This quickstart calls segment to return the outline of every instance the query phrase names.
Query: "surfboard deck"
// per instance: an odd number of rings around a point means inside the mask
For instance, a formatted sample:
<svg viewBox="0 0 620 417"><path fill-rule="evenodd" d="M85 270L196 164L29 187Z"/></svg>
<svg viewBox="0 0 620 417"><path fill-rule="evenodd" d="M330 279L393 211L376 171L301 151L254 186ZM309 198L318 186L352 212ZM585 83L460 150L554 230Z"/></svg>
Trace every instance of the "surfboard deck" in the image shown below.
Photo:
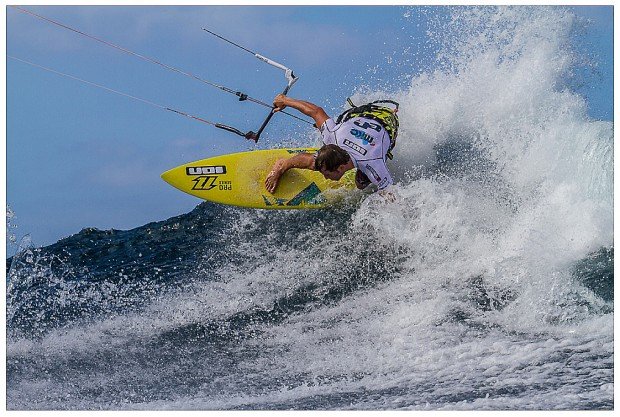
<svg viewBox="0 0 620 417"><path fill-rule="evenodd" d="M264 184L266 177L278 159L290 157L302 152L314 153L318 149L308 148L286 148L282 149L259 150L222 155L184 164L165 172L161 176L163 180L178 189L201 199L217 203L251 208L270 209L305 209L324 208L341 200L344 192L355 188L354 170L349 171L339 182L326 179L319 172L300 169L291 169L281 177L276 191L272 194L267 191Z"/></svg>

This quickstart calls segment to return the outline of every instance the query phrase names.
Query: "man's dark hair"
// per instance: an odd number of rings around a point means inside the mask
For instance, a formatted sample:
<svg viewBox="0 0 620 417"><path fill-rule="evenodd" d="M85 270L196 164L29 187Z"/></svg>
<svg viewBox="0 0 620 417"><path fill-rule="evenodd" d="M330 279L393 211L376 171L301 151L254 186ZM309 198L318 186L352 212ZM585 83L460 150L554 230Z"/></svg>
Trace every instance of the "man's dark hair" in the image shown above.
<svg viewBox="0 0 620 417"><path fill-rule="evenodd" d="M324 169L328 171L334 171L341 165L348 163L350 159L349 153L334 144L329 144L320 148L315 159L315 169L318 171Z"/></svg>

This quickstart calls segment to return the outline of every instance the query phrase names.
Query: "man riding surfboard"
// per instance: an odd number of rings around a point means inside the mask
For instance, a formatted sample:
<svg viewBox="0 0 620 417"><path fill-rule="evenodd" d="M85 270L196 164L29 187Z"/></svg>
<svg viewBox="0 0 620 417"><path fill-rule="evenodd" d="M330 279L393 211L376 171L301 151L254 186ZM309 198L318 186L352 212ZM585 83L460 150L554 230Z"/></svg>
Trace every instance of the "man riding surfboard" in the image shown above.
<svg viewBox="0 0 620 417"><path fill-rule="evenodd" d="M281 159L276 162L265 181L266 188L270 193L274 192L282 175L291 168L307 169L319 171L327 179L338 180L350 169L357 168L356 186L362 190L372 183L376 185L381 194L385 195L389 186L394 183L385 161L392 156L390 152L394 146L398 127L398 121L395 110L370 104L354 108L340 116L336 122L320 107L312 103L296 99L280 94L274 100L275 112L291 107L312 118L320 131L324 145L315 154L301 153L287 159Z"/></svg>

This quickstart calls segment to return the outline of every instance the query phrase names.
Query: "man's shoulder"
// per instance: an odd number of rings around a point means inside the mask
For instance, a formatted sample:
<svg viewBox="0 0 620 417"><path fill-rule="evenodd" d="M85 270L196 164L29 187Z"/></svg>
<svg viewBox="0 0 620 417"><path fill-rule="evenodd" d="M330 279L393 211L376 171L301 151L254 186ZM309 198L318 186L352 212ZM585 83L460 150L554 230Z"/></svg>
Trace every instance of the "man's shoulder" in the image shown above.
<svg viewBox="0 0 620 417"><path fill-rule="evenodd" d="M333 118L329 118L325 120L325 121L319 128L319 129L321 133L334 132L337 128L339 125L334 122Z"/></svg>

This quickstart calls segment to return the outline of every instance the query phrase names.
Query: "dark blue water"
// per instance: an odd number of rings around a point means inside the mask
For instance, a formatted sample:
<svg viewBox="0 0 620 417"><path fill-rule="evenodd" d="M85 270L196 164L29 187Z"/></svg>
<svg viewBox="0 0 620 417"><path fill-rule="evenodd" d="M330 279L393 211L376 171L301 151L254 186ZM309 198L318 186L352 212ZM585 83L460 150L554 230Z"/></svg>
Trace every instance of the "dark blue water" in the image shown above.
<svg viewBox="0 0 620 417"><path fill-rule="evenodd" d="M518 304L523 290L508 285L496 286L484 275L464 277L453 291L447 286L433 295L442 299L441 291L454 292L442 305L424 298L416 301L404 276L413 274L411 248L370 238L346 236L358 232L353 220L360 207L289 213L255 212L203 203L190 213L127 231L86 229L49 247L28 249L9 260L7 394L9 409L124 409L128 408L185 409L379 409L431 407L459 408L458 404L491 398L504 400L478 407L498 409L610 409L613 405L611 391L605 394L604 387L613 383L612 338L581 331L563 334L566 326L588 326L613 315L613 248L602 248L573 263L570 269L571 292L561 302L574 317L562 317L562 305L534 329L516 329L482 319L489 314L500 314ZM334 364L322 349L334 343L345 357L353 359L376 342L360 328L351 333L347 322L369 321L368 314L376 314L368 328L369 334L381 334L381 349L371 354L387 356L369 368L333 371ZM578 391L601 390L600 394L576 403L569 394L560 404L528 403L532 390L552 396L578 387ZM426 339L433 370L417 369L416 343L426 352ZM432 315L418 336L407 320L411 313ZM302 352L291 353L290 338L310 337L309 347L301 340ZM301 363L292 371L284 371L281 361L294 359ZM471 361L479 355L491 363L473 370ZM396 327L376 328L385 320L403 321ZM496 387L489 383L494 377L512 381ZM406 328L411 346L397 342ZM313 358L312 346L316 347L320 358ZM466 355L462 370L456 365ZM329 239L328 252L320 250ZM415 293L427 291L419 286Z"/></svg>

